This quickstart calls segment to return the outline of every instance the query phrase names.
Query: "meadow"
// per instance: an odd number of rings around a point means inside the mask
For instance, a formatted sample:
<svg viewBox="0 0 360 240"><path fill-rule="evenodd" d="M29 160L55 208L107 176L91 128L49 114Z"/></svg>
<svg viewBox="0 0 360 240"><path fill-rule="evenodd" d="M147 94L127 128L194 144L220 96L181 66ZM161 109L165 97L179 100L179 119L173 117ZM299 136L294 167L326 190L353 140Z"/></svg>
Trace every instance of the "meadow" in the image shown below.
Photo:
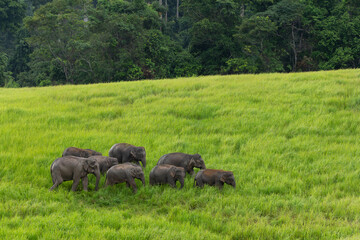
<svg viewBox="0 0 360 240"><path fill-rule="evenodd" d="M342 70L338 71L280 74L240 75L199 77L167 80L142 81L87 85L13 89L0 89L0 239L360 239L360 70ZM105 177L101 177L100 190L94 192L95 178L89 177L89 192L81 191L81 183L77 192L70 192L72 182L64 182L56 191L48 192L51 186L50 165L68 147L91 148L107 156L111 145L123 142L145 147L147 153L146 188L137 181L138 191L135 195L124 184L102 189ZM233 170L237 184L236 190L226 184L222 191L214 187L194 188L192 176L187 176L183 190L162 186L149 187L148 180L150 171L160 157L170 152L200 153L208 168Z"/></svg>

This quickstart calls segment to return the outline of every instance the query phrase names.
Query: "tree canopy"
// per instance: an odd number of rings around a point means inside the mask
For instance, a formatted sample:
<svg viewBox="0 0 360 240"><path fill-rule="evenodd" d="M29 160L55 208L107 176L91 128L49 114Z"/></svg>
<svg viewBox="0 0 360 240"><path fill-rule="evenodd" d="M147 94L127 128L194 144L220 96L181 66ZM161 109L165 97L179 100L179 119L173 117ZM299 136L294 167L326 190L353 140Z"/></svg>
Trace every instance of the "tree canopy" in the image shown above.
<svg viewBox="0 0 360 240"><path fill-rule="evenodd" d="M308 0L199 0L195 1L185 0L49 0L0 0L0 86L39 86L63 84L79 84L147 79L153 79L215 74L309 71L360 67L360 2L352 0L330 0L326 1Z"/></svg>

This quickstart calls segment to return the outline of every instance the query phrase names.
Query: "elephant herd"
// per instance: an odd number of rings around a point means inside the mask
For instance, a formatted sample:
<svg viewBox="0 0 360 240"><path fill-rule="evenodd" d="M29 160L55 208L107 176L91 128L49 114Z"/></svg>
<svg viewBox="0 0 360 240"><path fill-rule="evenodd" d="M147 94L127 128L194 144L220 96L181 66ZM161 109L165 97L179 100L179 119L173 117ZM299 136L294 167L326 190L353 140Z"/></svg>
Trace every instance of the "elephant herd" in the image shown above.
<svg viewBox="0 0 360 240"><path fill-rule="evenodd" d="M78 185L82 180L83 190L87 192L88 182L87 174L92 174L96 176L95 190L99 189L100 176L106 174L105 186L112 185L119 183L124 183L136 193L138 188L135 183L135 179L139 179L145 187L145 178L143 170L146 166L146 153L144 147L139 147L125 143L119 143L112 146L109 152L109 157L104 156L100 153L90 149L82 149L74 147L70 147L64 150L61 158L55 159L50 168L53 184L50 190L57 188L63 181L73 181L71 190L76 191ZM149 175L149 181L150 185L168 184L175 189L177 180L181 184L180 188L183 188L185 175L187 173L193 176L194 172L194 167L202 169L196 175L194 179L194 186L202 187L206 184L219 187L221 190L225 183L235 187L236 185L234 176L232 172L228 171L213 169L207 169L203 160L199 154L189 154L176 152L163 155L158 161L157 165L152 169ZM142 167L140 166L141 161Z"/></svg>

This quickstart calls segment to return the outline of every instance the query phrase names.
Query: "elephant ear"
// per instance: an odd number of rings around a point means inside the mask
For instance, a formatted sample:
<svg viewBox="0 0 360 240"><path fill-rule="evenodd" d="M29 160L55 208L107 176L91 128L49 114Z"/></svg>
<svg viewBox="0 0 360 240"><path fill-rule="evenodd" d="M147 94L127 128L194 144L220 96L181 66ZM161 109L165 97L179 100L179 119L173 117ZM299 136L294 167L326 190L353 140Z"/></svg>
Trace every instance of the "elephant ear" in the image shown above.
<svg viewBox="0 0 360 240"><path fill-rule="evenodd" d="M220 179L221 182L225 183L225 182L227 178L228 177L226 173L222 173L224 174L221 174Z"/></svg>
<svg viewBox="0 0 360 240"><path fill-rule="evenodd" d="M226 183L226 179L230 178L233 174L231 173L225 173L221 175L220 180L221 181L225 183Z"/></svg>
<svg viewBox="0 0 360 240"><path fill-rule="evenodd" d="M170 176L174 178L176 174L176 168L171 168L170 171Z"/></svg>
<svg viewBox="0 0 360 240"><path fill-rule="evenodd" d="M192 169L195 165L196 163L194 159L192 158L191 158L188 163L187 167L187 171L193 170Z"/></svg>
<svg viewBox="0 0 360 240"><path fill-rule="evenodd" d="M84 165L84 170L87 172L93 172L90 170L95 170L96 168L96 162L97 164L96 160L92 159L86 159Z"/></svg>
<svg viewBox="0 0 360 240"><path fill-rule="evenodd" d="M91 160L89 159L87 159L84 161L83 168L85 171L85 172L89 172L90 170L90 164Z"/></svg>
<svg viewBox="0 0 360 240"><path fill-rule="evenodd" d="M189 162L189 166L194 166L196 163L197 162L193 159L195 158L191 158Z"/></svg>
<svg viewBox="0 0 360 240"><path fill-rule="evenodd" d="M131 150L130 152L130 156L134 159L136 159L136 154L134 150Z"/></svg>

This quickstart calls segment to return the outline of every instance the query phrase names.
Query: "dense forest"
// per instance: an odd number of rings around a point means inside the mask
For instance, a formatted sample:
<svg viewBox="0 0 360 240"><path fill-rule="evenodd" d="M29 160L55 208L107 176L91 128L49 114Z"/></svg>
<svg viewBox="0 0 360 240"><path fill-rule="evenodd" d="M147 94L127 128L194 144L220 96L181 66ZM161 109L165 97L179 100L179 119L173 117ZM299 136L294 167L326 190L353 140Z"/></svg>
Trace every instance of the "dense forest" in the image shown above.
<svg viewBox="0 0 360 240"><path fill-rule="evenodd" d="M360 1L356 0L181 0L6 0L0 0L0 86L11 87L40 86L63 84L79 84L144 79L153 79L203 75L245 73L310 71L360 67Z"/></svg>

